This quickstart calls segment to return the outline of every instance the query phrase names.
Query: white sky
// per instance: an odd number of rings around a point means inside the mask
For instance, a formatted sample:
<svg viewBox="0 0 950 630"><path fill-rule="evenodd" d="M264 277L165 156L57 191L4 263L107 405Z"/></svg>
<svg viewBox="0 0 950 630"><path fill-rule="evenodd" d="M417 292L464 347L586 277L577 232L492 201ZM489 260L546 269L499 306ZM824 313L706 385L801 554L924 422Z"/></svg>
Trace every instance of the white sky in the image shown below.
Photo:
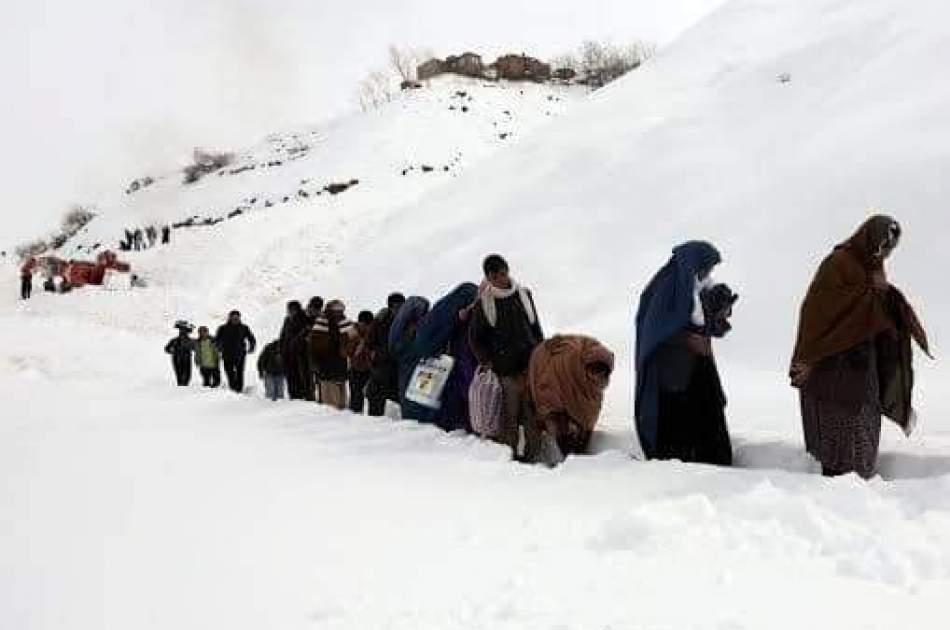
<svg viewBox="0 0 950 630"><path fill-rule="evenodd" d="M388 44L432 48L439 56L468 49L488 53L508 50L546 56L570 49L584 39L669 41L723 0L588 0L584 2L501 0L450 3L443 0L110 0L33 0L7 4L0 29L0 66L4 96L2 117L4 202L0 245L5 246L52 227L69 202L94 200L104 191L123 187L126 181L185 158L193 146L226 147L248 145L271 131L325 120L354 106L356 83L374 66L384 65Z"/></svg>

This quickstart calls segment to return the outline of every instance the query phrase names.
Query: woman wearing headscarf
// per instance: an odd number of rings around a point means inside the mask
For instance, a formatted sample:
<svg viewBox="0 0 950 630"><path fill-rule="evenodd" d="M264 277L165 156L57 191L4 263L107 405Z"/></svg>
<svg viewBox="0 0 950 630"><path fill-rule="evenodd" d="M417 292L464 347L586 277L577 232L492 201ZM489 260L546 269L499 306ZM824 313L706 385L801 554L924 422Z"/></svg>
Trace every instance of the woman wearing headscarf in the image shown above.
<svg viewBox="0 0 950 630"><path fill-rule="evenodd" d="M603 403L603 394L614 368L614 354L596 340L582 335L557 335L538 346L533 352L529 367L529 387L537 414L537 421L540 429L548 440L553 441L553 449L549 449L547 464L551 465L561 462L566 455L586 452Z"/></svg>
<svg viewBox="0 0 950 630"><path fill-rule="evenodd" d="M467 338L469 317L473 306L478 296L478 287L472 283L463 283L437 302L419 324L415 339L415 350L421 360L446 354L452 357L454 362L451 374L442 394L440 408L435 410L407 401L409 416L423 422L432 422L447 431L459 429L468 429L468 389L474 376L477 363L470 349Z"/></svg>
<svg viewBox="0 0 950 630"><path fill-rule="evenodd" d="M398 374L398 394L403 418L413 418L410 412L415 412L415 408L411 408L406 404L405 393L414 369L421 356L420 350L416 342L417 328L429 310L430 305L428 299L417 296L413 296L408 298L399 310L390 329L388 343L390 355L397 364Z"/></svg>
<svg viewBox="0 0 950 630"><path fill-rule="evenodd" d="M644 455L651 459L678 459L682 461L727 465L732 463L731 444L725 419L724 409L726 401L713 355L710 335L706 324L700 292L709 284L712 269L721 262L721 255L712 244L702 241L689 241L674 248L672 257L654 277L641 294L636 319L635 361L636 377L635 411L637 432Z"/></svg>
<svg viewBox="0 0 950 630"><path fill-rule="evenodd" d="M913 378L910 338L914 339L925 352L929 352L926 335L913 310L899 291L888 283L883 264L897 246L901 235L900 224L889 216L875 215L865 221L851 238L836 247L820 266L809 288L801 308L799 328L790 373L792 384L800 390L805 445L808 452L821 462L824 475L831 476L854 472L865 478L873 476L876 469L882 413L896 422L909 434L913 427L914 414L911 405Z"/></svg>

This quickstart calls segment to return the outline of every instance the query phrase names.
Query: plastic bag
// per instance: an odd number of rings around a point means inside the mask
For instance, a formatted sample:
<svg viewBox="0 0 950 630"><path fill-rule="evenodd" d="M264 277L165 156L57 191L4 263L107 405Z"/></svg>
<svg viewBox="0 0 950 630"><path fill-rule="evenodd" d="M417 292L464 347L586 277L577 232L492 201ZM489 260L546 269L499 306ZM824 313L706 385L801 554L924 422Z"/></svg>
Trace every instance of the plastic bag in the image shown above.
<svg viewBox="0 0 950 630"><path fill-rule="evenodd" d="M500 435L502 430L502 416L503 396L501 383L497 376L491 369L484 367L479 367L470 386L469 394L470 416L473 430L478 434L484 437L494 437Z"/></svg>
<svg viewBox="0 0 950 630"><path fill-rule="evenodd" d="M442 403L441 398L455 362L453 358L447 355L443 355L438 357L425 359L419 362L412 375L405 393L405 399L431 409L439 409Z"/></svg>

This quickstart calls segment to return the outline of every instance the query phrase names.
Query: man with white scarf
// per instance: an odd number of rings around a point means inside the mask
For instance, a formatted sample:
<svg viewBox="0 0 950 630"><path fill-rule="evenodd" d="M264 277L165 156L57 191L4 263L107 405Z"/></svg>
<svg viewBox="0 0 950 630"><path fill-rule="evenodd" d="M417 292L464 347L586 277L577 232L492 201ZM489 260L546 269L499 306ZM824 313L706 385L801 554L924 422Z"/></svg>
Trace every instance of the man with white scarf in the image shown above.
<svg viewBox="0 0 950 630"><path fill-rule="evenodd" d="M488 367L499 377L503 392L503 429L497 440L512 448L514 457L518 458L519 427L524 427L526 440L524 457L533 462L540 446L540 434L533 417L527 389L527 371L532 351L545 339L530 290L521 286L510 277L508 263L499 255L493 254L484 259L483 266L485 277L471 322L469 335L471 348L480 365Z"/></svg>

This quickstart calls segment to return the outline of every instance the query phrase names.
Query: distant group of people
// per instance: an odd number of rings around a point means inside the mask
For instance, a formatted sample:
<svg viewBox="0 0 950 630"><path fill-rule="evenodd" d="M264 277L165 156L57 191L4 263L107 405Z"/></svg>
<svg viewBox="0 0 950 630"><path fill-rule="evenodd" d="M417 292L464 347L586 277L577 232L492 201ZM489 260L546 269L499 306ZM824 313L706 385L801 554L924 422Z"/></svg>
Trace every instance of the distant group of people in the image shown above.
<svg viewBox="0 0 950 630"><path fill-rule="evenodd" d="M123 240L120 241L119 246L121 251L141 251L155 246L159 241L163 244L169 244L171 237L171 226L165 225L160 228L153 225L142 228L125 229Z"/></svg>
<svg viewBox="0 0 950 630"><path fill-rule="evenodd" d="M230 312L227 321L219 327L213 337L206 326L198 327L198 339L191 338L193 327L188 323L183 321L175 322L179 333L165 345L165 352L170 355L177 384L181 386L189 386L192 376L192 362L198 367L204 387L215 388L221 385L221 366L223 365L229 388L238 393L244 392L245 363L247 355L255 352L257 342L249 327L241 321L241 313L235 310Z"/></svg>
<svg viewBox="0 0 950 630"><path fill-rule="evenodd" d="M506 260L495 253L484 260L482 285L464 282L433 304L423 297L392 293L379 313L363 311L351 322L342 301L313 297L304 308L298 301L289 302L279 338L266 345L257 364L267 398L278 401L286 390L290 399L318 401L336 408L382 417L388 400L400 407L401 416L450 430L473 432L508 446L517 460L555 465L570 454L587 452L614 367L614 354L597 340L583 335L558 335L546 340L532 292L512 279ZM821 264L804 300L790 376L800 395L806 448L829 476L855 472L866 478L875 473L882 414L909 432L913 425L911 339L929 354L926 335L909 303L886 279L884 263L899 243L901 227L893 218L877 215L868 220ZM635 428L645 457L731 466L734 455L725 415L726 399L711 342L730 333L732 309L739 298L729 286L710 279L722 256L710 242L691 241L675 247L672 256L642 291L636 316L635 357ZM196 342L185 329L168 344L179 384L188 384L193 354L208 387L221 381L216 367L221 356L233 390L243 391L244 357L254 351L254 337L235 311L212 339L203 327Z"/></svg>

